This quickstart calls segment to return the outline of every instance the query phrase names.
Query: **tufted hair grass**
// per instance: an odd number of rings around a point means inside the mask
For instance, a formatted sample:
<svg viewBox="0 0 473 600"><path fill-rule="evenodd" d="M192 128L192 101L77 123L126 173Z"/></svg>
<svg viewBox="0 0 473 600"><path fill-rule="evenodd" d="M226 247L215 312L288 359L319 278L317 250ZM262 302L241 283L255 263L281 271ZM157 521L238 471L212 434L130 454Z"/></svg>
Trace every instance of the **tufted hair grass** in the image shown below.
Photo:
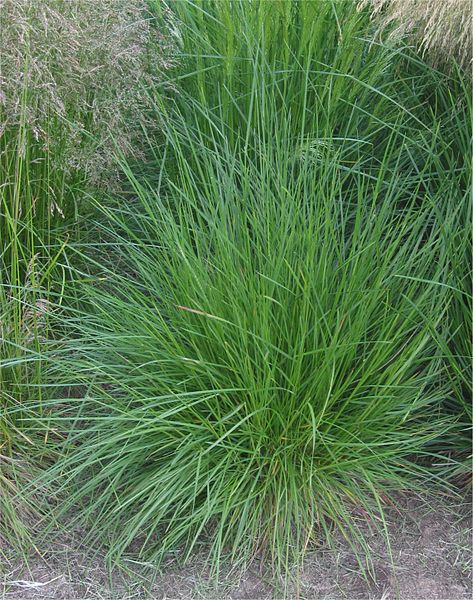
<svg viewBox="0 0 473 600"><path fill-rule="evenodd" d="M85 214L84 197L86 189L112 180L113 158L116 146L127 156L138 154L137 142L151 102L142 88L160 78L159 71L168 67L172 43L163 21L159 29L144 0L69 1L59 0L0 0L0 378L0 535L10 541L30 544L28 533L35 502L28 505L21 491L36 469L35 458L48 434L47 427L38 435L31 431L25 419L42 413L42 387L45 383L41 353L49 334L50 292L60 295L64 282L64 271L57 268L59 259L75 232L79 198L81 216ZM28 401L38 404L32 413L25 408Z"/></svg>
<svg viewBox="0 0 473 600"><path fill-rule="evenodd" d="M468 0L363 0L358 4L362 7L369 6L380 31L390 27L392 37L402 36L406 34L411 35L418 43L423 54L436 65L448 63L455 59L471 76L473 65L473 40L472 36L473 26L473 14L471 4Z"/></svg>
<svg viewBox="0 0 473 600"><path fill-rule="evenodd" d="M2 32L0 47L2 58L0 69L0 110L3 131L23 125L31 136L23 139L19 151L25 153L35 139L49 156L54 168L68 173L79 171L86 176L89 184L100 180L113 165L114 148L117 143L124 154L132 156L138 154L142 125L153 126L147 115L150 105L144 89L160 78L159 72L171 65L173 40L162 20L159 28L145 0L104 0L98 3L93 0L68 1L60 0L0 0L0 25Z"/></svg>

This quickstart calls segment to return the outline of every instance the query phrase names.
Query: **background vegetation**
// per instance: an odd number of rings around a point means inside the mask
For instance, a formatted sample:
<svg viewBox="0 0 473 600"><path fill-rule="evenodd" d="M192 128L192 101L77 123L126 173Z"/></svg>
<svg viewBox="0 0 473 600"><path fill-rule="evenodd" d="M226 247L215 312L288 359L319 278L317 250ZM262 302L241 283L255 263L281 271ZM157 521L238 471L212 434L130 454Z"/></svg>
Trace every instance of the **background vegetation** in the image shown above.
<svg viewBox="0 0 473 600"><path fill-rule="evenodd" d="M369 6L373 12L373 17L381 31L392 27L391 33L393 37L411 35L416 40L423 55L427 56L430 61L448 68L449 64L453 59L457 61L471 74L473 56L472 49L472 22L471 7L465 0L444 0L440 2L433 0L418 0L411 2L404 0L361 0L360 7Z"/></svg>

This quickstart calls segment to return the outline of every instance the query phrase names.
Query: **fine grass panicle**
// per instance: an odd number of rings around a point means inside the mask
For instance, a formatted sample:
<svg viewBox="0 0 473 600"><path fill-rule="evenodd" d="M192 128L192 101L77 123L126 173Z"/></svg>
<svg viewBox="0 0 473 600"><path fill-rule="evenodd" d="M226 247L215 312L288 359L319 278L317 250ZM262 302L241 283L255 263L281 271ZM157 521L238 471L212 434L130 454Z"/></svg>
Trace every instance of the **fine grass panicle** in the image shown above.
<svg viewBox="0 0 473 600"><path fill-rule="evenodd" d="M412 35L418 42L423 53L435 64L447 64L453 60L458 62L471 76L473 65L473 14L471 2L467 0L360 0L359 7L370 7L381 31L387 28L391 29L390 35L395 37L407 34Z"/></svg>
<svg viewBox="0 0 473 600"><path fill-rule="evenodd" d="M248 140L245 131L230 143L227 122L199 102L194 102L195 120L177 112L168 115L161 166L161 185L140 183L124 164L137 198L127 205L102 207L107 217L101 227L117 251L105 261L91 256L101 275L76 286L81 306L65 314L74 340L59 347L51 357L50 375L65 386L78 385L85 391L75 407L58 404L51 419L55 427L69 433L63 458L49 474L67 489L61 510L80 502L77 518L92 521L91 538L108 542L112 557L134 548L157 560L178 547L190 552L201 539L210 540L209 557L217 572L223 555L240 565L263 552L276 573L287 570L315 540L329 539L334 526L369 558L369 550L358 527L363 514L383 529L383 508L392 490L425 488L433 476L427 467L431 443L450 427L440 410L448 377L436 339L448 306L448 288L436 284L445 280L448 260L436 213L429 200L423 201L417 174L385 170L404 135L393 130L384 159L370 170L349 169L342 159L353 140L342 140L340 150L327 155L300 150L308 129L316 143L317 117L304 114L297 128L276 82L262 96L254 85L251 114L244 115L251 130L263 133ZM174 157L169 175L166 156Z"/></svg>
<svg viewBox="0 0 473 600"><path fill-rule="evenodd" d="M153 123L146 117L150 104L144 89L160 77L159 72L170 66L173 46L172 38L162 19L159 28L145 0L76 0L0 0L0 52L0 99L1 131L23 124L32 135L24 139L20 151L26 152L34 138L48 154L54 169L74 173L78 171L85 175L89 185L100 181L110 173L116 144L125 155L138 155L143 123L151 130Z"/></svg>
<svg viewBox="0 0 473 600"><path fill-rule="evenodd" d="M35 469L33 457L38 450L38 440L47 438L47 428L37 437L30 427L35 415L41 415L45 381L40 353L49 336L50 291L60 295L64 282L64 271L57 268L57 260L75 233L72 226L77 216L79 198L83 200L86 190L105 180L110 183L115 146L128 156L138 152L136 144L150 102L142 87L159 78L158 72L170 65L171 39L162 19L160 30L143 0L108 0L98 3L91 0L70 1L58 0L0 0L0 443L0 533L11 541L24 540L28 529L22 515L29 514L21 497L21 485ZM27 400L36 404L32 413L26 407Z"/></svg>

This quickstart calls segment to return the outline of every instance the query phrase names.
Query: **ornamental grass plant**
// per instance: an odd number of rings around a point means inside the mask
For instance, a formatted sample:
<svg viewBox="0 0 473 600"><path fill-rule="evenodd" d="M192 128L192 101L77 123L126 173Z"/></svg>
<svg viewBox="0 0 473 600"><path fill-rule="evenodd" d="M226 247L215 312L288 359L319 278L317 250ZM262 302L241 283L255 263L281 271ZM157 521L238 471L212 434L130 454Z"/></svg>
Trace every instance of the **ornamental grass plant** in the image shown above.
<svg viewBox="0 0 473 600"><path fill-rule="evenodd" d="M371 11L379 32L389 31L392 37L407 36L416 41L423 55L434 64L449 68L451 64L456 62L460 64L468 75L471 76L473 65L473 15L471 3L467 0L362 0L358 3L361 8L368 6Z"/></svg>
<svg viewBox="0 0 473 600"><path fill-rule="evenodd" d="M387 94L390 70L405 58L389 48L380 49L379 89L350 73L350 86L361 92L351 104L330 91L348 76L343 70L315 70L318 46L311 37L301 57L283 70L263 52L266 28L243 19L240 39L253 39L252 56L238 56L233 71L237 83L244 70L250 86L232 88L205 77L211 67L175 73L176 96L171 106L156 90L157 108L165 126L161 141L150 140L155 175L137 176L124 158L120 161L134 192L132 201L98 203L102 218L97 221L108 251L77 252L90 263L90 279L81 272L72 307L61 314L71 340L52 347L48 373L60 388L77 387L80 398L69 403L56 402L49 422L68 436L58 463L48 472L66 494L58 513L80 506L74 517L90 525L90 542L106 543L111 560L132 550L155 561L178 549L186 556L199 544L206 542L211 566L217 575L224 558L241 567L259 555L276 575L287 574L314 544L331 541L336 529L350 542L363 568L370 569L370 550L361 523L388 534L384 510L400 490L428 491L433 484L443 489L445 472L431 467L437 460L448 466L448 457L439 454L439 441L453 435L455 419L444 412L451 379L441 338L451 303L450 259L444 232L454 230L456 214L438 210L443 190L438 181L437 148L443 146L441 122L424 120L400 96ZM420 98L427 88L426 77L437 77L428 68L409 82ZM219 74L221 56L211 62ZM216 102L221 92L229 102ZM343 21L332 20L336 31ZM205 12L212 26L215 16Z"/></svg>
<svg viewBox="0 0 473 600"><path fill-rule="evenodd" d="M174 63L157 58L158 76L135 82L128 72L126 93L139 93L147 118L141 119L132 102L120 122L134 131L131 138L101 127L83 106L54 118L40 113L51 129L69 115L87 114L84 143L93 135L105 164L115 160L121 186L93 192L90 164L73 172L53 168L69 151L42 155L26 110L5 144L27 150L1 154L9 184L0 190L1 264L5 274L0 292L2 433L9 449L21 439L33 440L45 473L33 484L28 475L13 496L0 495L15 525L18 499L28 500L27 490L52 490L40 524L46 537L58 522L81 526L86 544L105 548L111 563L127 554L158 563L171 552L188 559L197 547L205 549L216 581L224 563L241 569L258 557L287 596L290 572L298 571L308 550L343 535L365 573L374 577L368 532L381 532L390 548L386 507L395 505L398 492L452 491L451 476L466 470L462 459L467 448L471 304L470 270L471 92L459 67L441 73L395 39L375 43L369 10L358 11L354 2L181 1L170 4L156 1L149 5L158 22L172 28ZM87 240L70 238L69 218L87 192ZM142 141L138 152L129 152L128 141L137 133ZM111 24L121 24L127 13L124 8ZM55 145L65 138L51 132Z"/></svg>

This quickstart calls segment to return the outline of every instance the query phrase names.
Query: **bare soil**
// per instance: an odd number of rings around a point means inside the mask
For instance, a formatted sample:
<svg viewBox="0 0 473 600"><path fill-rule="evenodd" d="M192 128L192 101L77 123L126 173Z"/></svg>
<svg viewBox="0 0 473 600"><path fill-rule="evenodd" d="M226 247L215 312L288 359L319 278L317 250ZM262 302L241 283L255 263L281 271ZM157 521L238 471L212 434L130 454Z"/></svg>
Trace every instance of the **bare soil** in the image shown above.
<svg viewBox="0 0 473 600"><path fill-rule="evenodd" d="M456 499L428 501L412 496L399 498L398 507L388 512L392 559L383 536L378 533L366 533L375 568L370 576L363 576L353 551L342 539L335 540L334 549L320 548L307 555L299 582L289 589L289 598L296 600L466 600L471 598L471 570L472 564L471 537L472 531L470 505ZM42 556L33 554L27 560L11 554L0 560L0 598L11 600L124 600L140 599L171 600L272 600L281 598L282 594L263 573L264 566L256 562L242 574L221 573L217 587L206 569L204 552L197 552L187 564L182 567L177 558L171 559L159 570L150 565L126 560L110 574L102 556L80 546L80 535L58 533L45 548L40 549Z"/></svg>

